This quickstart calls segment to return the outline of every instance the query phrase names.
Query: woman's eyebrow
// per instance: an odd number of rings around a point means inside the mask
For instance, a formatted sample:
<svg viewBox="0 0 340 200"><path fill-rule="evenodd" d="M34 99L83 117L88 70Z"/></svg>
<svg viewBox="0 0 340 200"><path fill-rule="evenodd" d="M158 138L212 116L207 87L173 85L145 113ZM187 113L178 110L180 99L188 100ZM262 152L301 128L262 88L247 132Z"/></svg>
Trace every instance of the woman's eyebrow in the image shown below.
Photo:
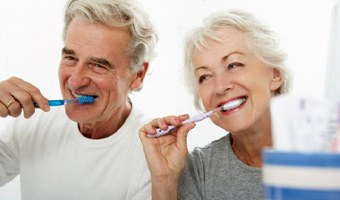
<svg viewBox="0 0 340 200"><path fill-rule="evenodd" d="M226 55L222 58L222 60L226 60L230 57L236 55L244 55L246 54L239 51L234 51Z"/></svg>
<svg viewBox="0 0 340 200"><path fill-rule="evenodd" d="M200 70L206 70L210 68L206 66L200 66L194 69L195 73L196 72Z"/></svg>
<svg viewBox="0 0 340 200"><path fill-rule="evenodd" d="M246 54L239 51L234 51L230 53L229 53L221 58L223 59L221 60L225 61L230 57L234 56L235 55L244 55ZM194 71L202 70L206 70L210 68L207 66L203 66L205 65L201 66L200 66L196 68L194 68Z"/></svg>

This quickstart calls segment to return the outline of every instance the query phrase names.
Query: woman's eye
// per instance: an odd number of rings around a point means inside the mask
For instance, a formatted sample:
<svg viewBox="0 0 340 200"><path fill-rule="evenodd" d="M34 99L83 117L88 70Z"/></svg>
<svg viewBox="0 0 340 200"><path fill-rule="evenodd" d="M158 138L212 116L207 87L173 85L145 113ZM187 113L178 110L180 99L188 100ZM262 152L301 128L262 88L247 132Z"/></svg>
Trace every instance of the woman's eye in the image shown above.
<svg viewBox="0 0 340 200"><path fill-rule="evenodd" d="M210 77L209 75L205 74L206 75L201 75L199 78L199 83L201 83L206 80Z"/></svg>
<svg viewBox="0 0 340 200"><path fill-rule="evenodd" d="M228 65L228 69L232 69L238 67L245 66L241 63L231 63Z"/></svg>

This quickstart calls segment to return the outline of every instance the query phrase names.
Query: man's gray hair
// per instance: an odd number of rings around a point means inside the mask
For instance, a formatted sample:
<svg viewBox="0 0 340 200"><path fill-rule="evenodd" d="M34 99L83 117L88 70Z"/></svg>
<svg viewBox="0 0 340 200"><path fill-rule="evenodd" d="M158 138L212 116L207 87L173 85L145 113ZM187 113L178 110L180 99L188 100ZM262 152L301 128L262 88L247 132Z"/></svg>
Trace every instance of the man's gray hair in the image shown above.
<svg viewBox="0 0 340 200"><path fill-rule="evenodd" d="M143 69L143 63L149 63L154 56L154 51L158 38L157 34L147 14L136 1L132 0L68 0L66 7L64 18L64 23L63 38L65 42L67 30L72 20L76 17L80 17L91 22L97 22L112 26L128 26L132 38L127 52L131 60L129 67L132 72L136 72Z"/></svg>

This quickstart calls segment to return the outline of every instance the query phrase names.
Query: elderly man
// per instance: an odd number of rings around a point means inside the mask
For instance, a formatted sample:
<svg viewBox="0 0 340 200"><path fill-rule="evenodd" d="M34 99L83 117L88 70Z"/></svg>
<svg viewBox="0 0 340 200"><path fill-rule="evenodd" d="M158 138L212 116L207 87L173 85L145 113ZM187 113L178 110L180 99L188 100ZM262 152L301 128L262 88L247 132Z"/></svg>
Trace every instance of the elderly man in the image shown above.
<svg viewBox="0 0 340 200"><path fill-rule="evenodd" d="M70 103L62 107L50 108L47 98L42 95L37 87L17 77L13 77L0 83L0 117L10 116L19 117L0 131L0 184L4 185L20 173L21 190L23 199L69 199L151 199L150 175L138 136L138 130L147 120L143 114L137 109L129 99L128 95L131 90L140 90L151 59L157 39L155 31L147 16L137 3L131 0L69 0L66 5L65 17L64 42L59 69L59 77L61 93L64 99L73 99L83 95L95 97L95 102L88 104ZM34 101L44 112L35 112ZM26 120L22 117L31 118Z"/></svg>

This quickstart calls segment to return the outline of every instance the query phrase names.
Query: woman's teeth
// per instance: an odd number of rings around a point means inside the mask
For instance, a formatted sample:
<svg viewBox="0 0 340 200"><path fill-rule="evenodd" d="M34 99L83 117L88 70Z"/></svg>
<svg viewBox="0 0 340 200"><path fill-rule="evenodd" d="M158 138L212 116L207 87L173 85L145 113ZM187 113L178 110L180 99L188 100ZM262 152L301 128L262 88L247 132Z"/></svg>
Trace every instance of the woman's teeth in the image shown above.
<svg viewBox="0 0 340 200"><path fill-rule="evenodd" d="M236 108L241 105L241 104L245 102L246 98L239 98L241 99L237 99L229 102L223 105L222 106L222 111L226 111Z"/></svg>

